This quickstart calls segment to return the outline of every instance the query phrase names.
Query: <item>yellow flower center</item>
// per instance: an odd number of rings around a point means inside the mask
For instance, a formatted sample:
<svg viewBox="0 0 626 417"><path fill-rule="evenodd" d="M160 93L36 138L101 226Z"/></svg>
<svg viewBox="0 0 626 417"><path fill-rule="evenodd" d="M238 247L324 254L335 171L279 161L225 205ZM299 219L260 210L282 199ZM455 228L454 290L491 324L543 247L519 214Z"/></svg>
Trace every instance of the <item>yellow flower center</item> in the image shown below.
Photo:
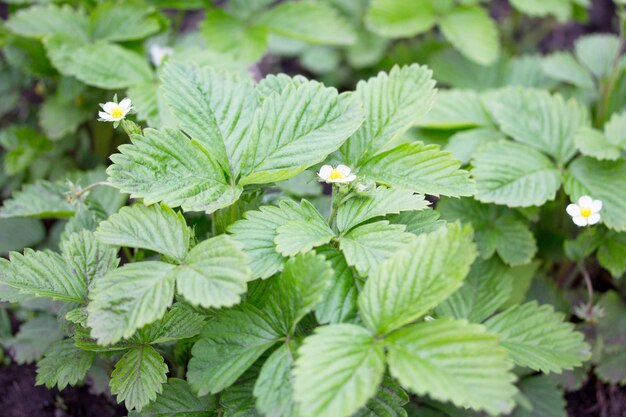
<svg viewBox="0 0 626 417"><path fill-rule="evenodd" d="M124 114L123 110L120 107L116 107L112 109L110 113L111 117L115 118L119 118L123 116Z"/></svg>
<svg viewBox="0 0 626 417"><path fill-rule="evenodd" d="M583 217L587 218L591 216L592 215L592 211L591 208L585 207L584 207L580 209L580 215Z"/></svg>
<svg viewBox="0 0 626 417"><path fill-rule="evenodd" d="M332 170L329 176L329 179L335 180L338 179L344 179L345 176L344 175L339 169L336 168Z"/></svg>

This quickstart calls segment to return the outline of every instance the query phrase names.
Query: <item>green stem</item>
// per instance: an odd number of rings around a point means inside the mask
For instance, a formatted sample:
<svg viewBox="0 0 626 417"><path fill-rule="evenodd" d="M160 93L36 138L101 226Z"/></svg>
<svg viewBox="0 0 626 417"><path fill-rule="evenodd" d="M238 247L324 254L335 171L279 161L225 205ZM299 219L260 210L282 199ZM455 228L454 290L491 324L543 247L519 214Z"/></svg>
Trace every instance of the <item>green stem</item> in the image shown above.
<svg viewBox="0 0 626 417"><path fill-rule="evenodd" d="M593 300L594 292L593 287L590 276L584 264L584 260L582 260L578 266L581 273L587 289L588 297L588 301L586 305L587 313L591 314L593 307Z"/></svg>
<svg viewBox="0 0 626 417"><path fill-rule="evenodd" d="M340 202L338 201L337 196L338 192L336 184L332 184L331 203L330 211L328 219L328 222L330 226L334 231L335 229L335 220L337 212L338 207Z"/></svg>
<svg viewBox="0 0 626 417"><path fill-rule="evenodd" d="M107 181L100 181L91 184L82 189L74 194L76 198L80 198L79 197L95 188L101 186L106 186L113 187L113 184Z"/></svg>

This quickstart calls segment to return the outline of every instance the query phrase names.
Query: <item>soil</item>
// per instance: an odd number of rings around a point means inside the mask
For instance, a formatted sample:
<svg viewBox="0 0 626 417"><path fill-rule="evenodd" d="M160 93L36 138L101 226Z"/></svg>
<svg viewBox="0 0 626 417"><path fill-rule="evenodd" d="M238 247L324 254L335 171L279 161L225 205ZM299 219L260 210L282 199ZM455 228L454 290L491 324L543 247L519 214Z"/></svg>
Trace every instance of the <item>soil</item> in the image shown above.
<svg viewBox="0 0 626 417"><path fill-rule="evenodd" d="M603 384L592 375L585 385L579 390L566 395L568 415L570 417L626 417L626 390L622 387Z"/></svg>

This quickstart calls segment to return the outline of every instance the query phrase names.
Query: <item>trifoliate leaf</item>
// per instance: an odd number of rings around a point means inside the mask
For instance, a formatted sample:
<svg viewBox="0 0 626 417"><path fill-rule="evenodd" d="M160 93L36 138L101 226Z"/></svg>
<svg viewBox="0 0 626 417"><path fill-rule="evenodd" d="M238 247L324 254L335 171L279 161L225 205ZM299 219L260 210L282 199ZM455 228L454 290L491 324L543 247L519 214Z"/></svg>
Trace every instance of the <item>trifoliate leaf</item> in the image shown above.
<svg viewBox="0 0 626 417"><path fill-rule="evenodd" d="M358 102L355 98L347 94L340 94L333 88L327 88L314 80L299 84L290 84L278 94L273 94L264 100L254 117L248 137L245 142L244 163L242 169L242 178L239 184L262 184L289 179L310 166L322 161L331 153L338 149L349 136L353 134L363 121L363 114ZM291 121L285 125L284 120Z"/></svg>
<svg viewBox="0 0 626 417"><path fill-rule="evenodd" d="M91 25L92 37L97 40L119 41L138 40L143 39L160 30L161 25L158 17L153 14L153 9L141 4L123 3L119 4L113 3L101 3L91 12Z"/></svg>
<svg viewBox="0 0 626 417"><path fill-rule="evenodd" d="M177 213L164 204L156 204L149 206L137 204L129 207L124 207L100 224L95 234L97 239L108 244L146 249L160 253L180 262L185 258L189 246L190 236L186 222L181 213Z"/></svg>
<svg viewBox="0 0 626 417"><path fill-rule="evenodd" d="M183 303L175 303L170 310L166 312L163 318L148 325L139 330L138 337L142 342L153 344L165 343L176 340L192 338L200 333L205 322L206 316L195 311L189 306Z"/></svg>
<svg viewBox="0 0 626 417"><path fill-rule="evenodd" d="M419 235L401 251L377 267L370 275L359 297L359 309L364 323L378 334L385 334L415 320L452 294L460 287L476 256L476 249L472 242L472 233L470 228L454 223L440 228L435 232Z"/></svg>
<svg viewBox="0 0 626 417"><path fill-rule="evenodd" d="M15 13L7 23L7 28L12 32L25 37L41 38L52 35L65 35L83 41L89 41L89 20L83 10L79 9L75 9L68 5L60 7L55 5L49 5L45 6L41 5L28 8L22 9Z"/></svg>
<svg viewBox="0 0 626 417"><path fill-rule="evenodd" d="M257 16L254 20L256 24L266 27L269 31L285 37L315 44L348 45L356 42L356 34L350 23L343 18L330 4L307 0L303 1L282 3Z"/></svg>
<svg viewBox="0 0 626 417"><path fill-rule="evenodd" d="M473 162L474 167L472 174L476 180L477 188L476 199L483 202L500 204L512 207L519 207L542 206L546 201L554 199L555 195L561 184L561 176L559 171L548 157L528 146L508 141L501 141L486 146L478 152Z"/></svg>
<svg viewBox="0 0 626 417"><path fill-rule="evenodd" d="M476 92L463 90L447 90L438 92L433 108L418 124L421 127L432 129L453 129L480 126L492 126L494 123L482 102L479 95Z"/></svg>
<svg viewBox="0 0 626 417"><path fill-rule="evenodd" d="M193 392L187 382L181 379L175 378L171 378L163 386L163 391L157 396L155 401L142 408L141 412L133 411L129 412L129 417L201 417L210 416L217 406L217 402L215 398L210 396L197 397Z"/></svg>
<svg viewBox="0 0 626 417"><path fill-rule="evenodd" d="M283 200L277 206L263 206L257 211L249 211L244 214L242 219L229 226L228 230L232 235L234 239L243 244L244 251L251 259L250 267L253 273L253 277L268 278L283 268L284 257L276 250L275 239L277 235L277 229L288 222L294 220L308 221L307 219L320 217L319 211L305 199L299 204L290 200Z"/></svg>
<svg viewBox="0 0 626 417"><path fill-rule="evenodd" d="M431 0L418 0L409 2L401 0L373 0L368 8L366 16L366 25L373 31L383 36L391 38L406 37L411 37L420 33L428 32L436 23L436 17L435 8Z"/></svg>
<svg viewBox="0 0 626 417"><path fill-rule="evenodd" d="M441 151L437 145L426 145L420 142L415 142L398 146L390 150L378 154L365 162L359 169L358 174L379 183L412 190L417 193L434 195L463 196L472 195L474 188L474 184L467 171L459 169L461 164L458 160L454 159L449 152Z"/></svg>
<svg viewBox="0 0 626 417"><path fill-rule="evenodd" d="M344 145L341 150L345 163L355 165L392 143L399 138L423 116L429 111L432 106L436 92L434 88L435 83L432 79L432 72L425 67L414 65L400 67L394 66L389 73L382 72L366 81L360 81L357 85L355 94L363 104L365 112L365 121L355 133Z"/></svg>
<svg viewBox="0 0 626 417"><path fill-rule="evenodd" d="M163 357L152 347L148 345L139 345L129 350L116 364L111 376L110 384L111 392L116 398L119 403L124 402L127 409L141 411L143 407L157 398L157 395L163 392L163 385L167 380L167 376L168 368L164 361Z"/></svg>
<svg viewBox="0 0 626 417"><path fill-rule="evenodd" d="M262 354L279 340L280 332L266 312L248 304L240 307L220 311L214 319L207 323L198 341L194 346L187 376L189 382L195 391L201 395L220 392L234 383Z"/></svg>
<svg viewBox="0 0 626 417"><path fill-rule="evenodd" d="M603 202L603 207L601 213L602 221L608 228L618 231L626 231L626 193L616 192L616 190L626 189L626 161L622 159L617 161L600 161L590 158L581 157L573 161L569 166L565 174L564 187L571 200L576 202L582 195L588 195Z"/></svg>
<svg viewBox="0 0 626 417"><path fill-rule="evenodd" d="M385 366L383 347L367 329L349 324L337 324L317 328L314 334L306 338L299 349L294 372L294 396L299 406L301 417L345 417L350 416L363 406L375 393L382 379Z"/></svg>
<svg viewBox="0 0 626 417"><path fill-rule="evenodd" d="M357 304L358 290L355 280L355 272L347 263L343 254L338 250L329 246L317 249L317 253L322 254L331 265L333 272L330 285L322 299L315 309L315 314L318 321L323 324L330 323L339 323L353 320L356 316L358 307Z"/></svg>
<svg viewBox="0 0 626 417"><path fill-rule="evenodd" d="M55 343L48 348L44 356L37 364L37 370L36 385L44 385L50 389L57 385L59 390L63 390L68 385L73 386L84 379L95 358L95 353L86 351L76 347L72 339L66 339Z"/></svg>
<svg viewBox="0 0 626 417"><path fill-rule="evenodd" d="M340 238L340 248L343 253L348 264L354 267L360 274L365 276L373 269L383 261L389 258L412 242L415 236L411 233L405 232L406 226L397 224L391 224L387 221L379 221L377 222L364 224L353 229Z"/></svg>
<svg viewBox="0 0 626 417"><path fill-rule="evenodd" d="M600 79L609 75L613 69L613 66L621 51L620 41L617 36L610 34L594 34L581 37L574 43L575 53L579 61L585 65L596 77Z"/></svg>
<svg viewBox="0 0 626 417"><path fill-rule="evenodd" d="M40 359L51 345L56 342L63 339L64 335L62 330L59 326L59 322L55 318L48 315L42 315L26 322L21 325L18 332L11 338L5 341L4 345L8 350L15 362L19 364L30 363Z"/></svg>
<svg viewBox="0 0 626 417"><path fill-rule="evenodd" d="M365 406L355 413L352 417L407 417L407 413L403 406L409 401L409 396L399 384L388 375L384 375L382 382L375 396L368 401Z"/></svg>
<svg viewBox="0 0 626 417"><path fill-rule="evenodd" d="M167 129L160 131L152 129L144 129L144 136L134 135L130 138L133 144L122 145L119 149L121 153L112 155L111 160L115 163L106 170L111 182L123 192L130 193L133 198L143 198L146 205L162 201L173 208L179 206L185 211L203 211L210 213L220 208L228 206L238 199L242 189L228 183L222 170L198 143L188 139L179 131Z"/></svg>
<svg viewBox="0 0 626 417"><path fill-rule="evenodd" d="M486 65L493 64L498 57L500 48L498 36L498 29L494 20L490 17L488 12L482 6L473 6L471 7L457 7L443 17L440 23L440 28L445 38L458 50L469 59L482 65Z"/></svg>
<svg viewBox="0 0 626 417"><path fill-rule="evenodd" d="M549 377L542 375L532 376L522 379L518 386L524 398L528 401L530 408L526 409L523 404L519 404L511 415L511 417L567 417L566 406L563 390L557 386Z"/></svg>
<svg viewBox="0 0 626 417"><path fill-rule="evenodd" d="M422 210L428 207L429 202L424 199L424 196L415 194L413 191L394 188L378 187L366 195L353 197L339 207L336 220L339 231L344 232L370 219L389 214L396 214L405 211L417 211Z"/></svg>
<svg viewBox="0 0 626 417"><path fill-rule="evenodd" d="M162 73L163 89L168 103L174 116L178 121L182 130L209 152L210 157L217 161L226 172L233 170L232 175L236 176L241 163L242 142L254 115L257 104L256 94L251 80L240 75L204 68L199 68L193 65L174 62L167 65Z"/></svg>
<svg viewBox="0 0 626 417"><path fill-rule="evenodd" d="M154 261L130 263L110 272L99 279L90 294L91 301L88 307L88 325L92 329L91 334L101 345L109 345L130 337L140 328L161 318L173 301L175 281L173 272L175 265Z"/></svg>
<svg viewBox="0 0 626 417"><path fill-rule="evenodd" d="M514 404L513 399L516 389L512 383L516 377L510 372L511 364L505 350L499 346L497 336L487 333L483 326L468 323L463 320L438 319L433 321L414 324L396 331L384 340L387 348L390 372L404 386L419 395L427 394L432 398L443 401L451 401L459 407L469 407L479 410L484 410L491 414L505 413L511 410Z"/></svg>
<svg viewBox="0 0 626 417"><path fill-rule="evenodd" d="M68 218L74 215L75 209L67 200L65 193L69 191L68 187L62 183L54 183L47 181L39 181L33 184L26 184L22 190L14 193L11 199L5 200L3 206L0 210L0 218L19 217L50 218Z"/></svg>
<svg viewBox="0 0 626 417"><path fill-rule="evenodd" d="M230 237L225 235L221 235L202 242L194 247L175 270L176 284L179 293L192 304L207 308L212 307L217 308L231 306L240 302L241 298L247 287L246 283L252 279L252 274L248 265L249 259L241 249L241 244Z"/></svg>
<svg viewBox="0 0 626 417"><path fill-rule="evenodd" d="M578 87L586 89L594 89L594 81L589 71L575 59L572 53L559 51L544 57L541 64L543 71L551 77L557 80L572 84Z"/></svg>
<svg viewBox="0 0 626 417"><path fill-rule="evenodd" d="M573 324L564 321L563 314L555 312L552 306L548 305L538 306L536 302L530 302L519 306L515 306L487 320L485 324L489 331L498 335L502 346L507 349L511 357L516 364L546 373L553 372L560 372L565 369L571 369L583 363L589 357L589 347L584 341L584 337L581 333L575 332Z"/></svg>
<svg viewBox="0 0 626 417"><path fill-rule="evenodd" d="M502 131L517 141L542 151L553 157L560 163L566 163L576 152L574 137L579 127L584 126L588 119L585 109L574 99L566 100L560 95L550 95L547 91L527 89L516 89L510 88L489 95L485 102Z"/></svg>
<svg viewBox="0 0 626 417"><path fill-rule="evenodd" d="M463 286L442 303L437 306L436 311L439 316L447 316L459 319L464 318L471 322L479 323L489 317L509 299L512 289L512 276L508 274L509 269L495 257L488 260L477 259L472 266Z"/></svg>
<svg viewBox="0 0 626 417"><path fill-rule="evenodd" d="M290 417L298 415L296 405L293 400L292 377L292 371L295 353L297 347L295 343L291 342L282 345L272 353L268 359L264 363L254 387L254 395L257 399L256 404L257 409L265 415Z"/></svg>
<svg viewBox="0 0 626 417"><path fill-rule="evenodd" d="M276 245L276 250L284 256L293 256L299 253L305 253L316 247L326 244L335 236L334 232L330 228L322 215L318 212L314 212L312 216L295 220L290 220L276 229L276 236L273 241Z"/></svg>
<svg viewBox="0 0 626 417"><path fill-rule="evenodd" d="M77 233L71 233L63 237L60 243L60 247L66 260L67 266L70 270L87 284L88 288L92 287L95 281L117 267L119 263L119 259L117 256L118 248L97 241L93 233L86 230L83 230Z"/></svg>
<svg viewBox="0 0 626 417"><path fill-rule="evenodd" d="M616 233L618 232L609 232L603 236L597 253L597 257L599 264L609 271L614 277L619 278L626 272L626 232Z"/></svg>

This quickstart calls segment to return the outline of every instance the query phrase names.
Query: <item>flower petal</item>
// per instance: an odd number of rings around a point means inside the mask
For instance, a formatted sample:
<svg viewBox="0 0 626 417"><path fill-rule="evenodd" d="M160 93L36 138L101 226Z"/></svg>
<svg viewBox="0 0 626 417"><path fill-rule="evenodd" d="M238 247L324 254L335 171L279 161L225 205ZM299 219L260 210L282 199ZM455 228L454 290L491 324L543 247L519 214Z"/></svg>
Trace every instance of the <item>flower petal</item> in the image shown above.
<svg viewBox="0 0 626 417"><path fill-rule="evenodd" d="M132 107L132 103L130 99L129 98L125 98L119 103L119 107L125 112L126 112Z"/></svg>
<svg viewBox="0 0 626 417"><path fill-rule="evenodd" d="M341 164L337 166L337 170L345 177L347 177L349 176L351 172L351 168L345 165Z"/></svg>
<svg viewBox="0 0 626 417"><path fill-rule="evenodd" d="M603 204L601 200L593 200L593 201L590 207L591 207L593 213L597 213L600 212L603 206Z"/></svg>
<svg viewBox="0 0 626 417"><path fill-rule="evenodd" d="M319 176L323 179L328 180L329 177L332 172L333 169L331 165L323 165L320 169L318 173Z"/></svg>
<svg viewBox="0 0 626 417"><path fill-rule="evenodd" d="M580 227L587 226L588 222L588 219L582 216L576 216L572 218L574 223Z"/></svg>
<svg viewBox="0 0 626 417"><path fill-rule="evenodd" d="M589 225L593 225L598 223L599 222L601 217L599 213L592 213L587 219Z"/></svg>
<svg viewBox="0 0 626 417"><path fill-rule="evenodd" d="M343 182L346 183L354 181L356 179L356 175L354 174L350 175L349 175L343 179Z"/></svg>
<svg viewBox="0 0 626 417"><path fill-rule="evenodd" d="M102 120L107 121L114 121L110 114L103 112L99 112L98 115Z"/></svg>
<svg viewBox="0 0 626 417"><path fill-rule="evenodd" d="M577 204L571 203L573 204L569 204L566 208L566 211L571 217L580 216L580 208Z"/></svg>
<svg viewBox="0 0 626 417"><path fill-rule="evenodd" d="M108 113L110 113L116 106L117 108L117 103L113 102L108 102L103 105L102 106L103 110Z"/></svg>
<svg viewBox="0 0 626 417"><path fill-rule="evenodd" d="M591 207L593 200L591 197L585 195L585 196L580 197L578 201L578 205L581 207Z"/></svg>

